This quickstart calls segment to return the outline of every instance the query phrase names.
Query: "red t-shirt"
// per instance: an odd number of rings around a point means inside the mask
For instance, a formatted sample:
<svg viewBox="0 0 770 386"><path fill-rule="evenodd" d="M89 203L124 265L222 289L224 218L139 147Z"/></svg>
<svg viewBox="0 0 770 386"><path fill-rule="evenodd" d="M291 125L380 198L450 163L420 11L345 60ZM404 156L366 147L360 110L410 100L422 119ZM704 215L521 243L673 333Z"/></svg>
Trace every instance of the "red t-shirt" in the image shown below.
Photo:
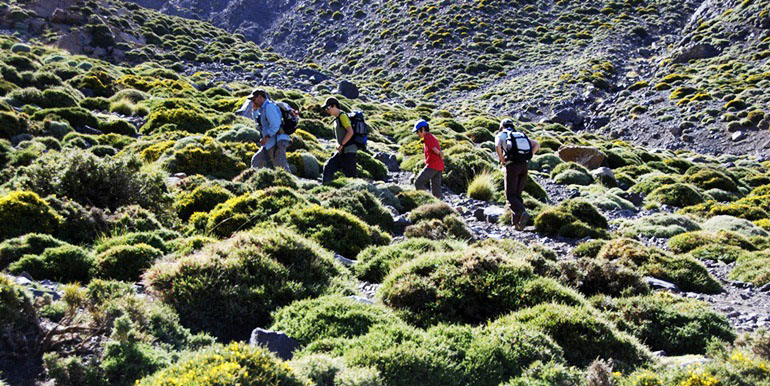
<svg viewBox="0 0 770 386"><path fill-rule="evenodd" d="M443 161L438 154L434 153L432 149L437 147L440 151L440 146L438 141L435 136L430 133L426 133L424 140L424 147L425 161L427 166L431 168L436 170L443 171L445 167Z"/></svg>

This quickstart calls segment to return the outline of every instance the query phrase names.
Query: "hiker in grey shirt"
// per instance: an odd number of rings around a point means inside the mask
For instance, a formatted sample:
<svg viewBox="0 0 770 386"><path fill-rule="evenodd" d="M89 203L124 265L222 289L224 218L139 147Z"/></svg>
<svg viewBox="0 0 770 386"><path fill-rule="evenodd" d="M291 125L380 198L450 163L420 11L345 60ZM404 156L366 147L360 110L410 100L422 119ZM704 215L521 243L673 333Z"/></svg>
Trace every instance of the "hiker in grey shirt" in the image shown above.
<svg viewBox="0 0 770 386"><path fill-rule="evenodd" d="M251 167L256 168L269 167L269 166L282 168L290 172L286 154L291 138L281 130L282 118L280 108L273 102L269 98L267 92L263 89L256 88L248 97L248 101L238 112L249 117L250 110L253 119L257 122L262 137L261 142L262 146L251 159Z"/></svg>

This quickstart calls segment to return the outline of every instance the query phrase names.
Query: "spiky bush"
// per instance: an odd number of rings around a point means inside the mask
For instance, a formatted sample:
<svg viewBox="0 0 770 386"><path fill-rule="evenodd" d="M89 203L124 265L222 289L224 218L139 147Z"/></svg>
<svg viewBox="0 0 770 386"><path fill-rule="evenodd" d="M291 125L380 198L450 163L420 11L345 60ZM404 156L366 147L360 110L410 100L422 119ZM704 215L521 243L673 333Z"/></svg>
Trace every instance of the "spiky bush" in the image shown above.
<svg viewBox="0 0 770 386"><path fill-rule="evenodd" d="M344 256L353 257L369 245L387 245L390 241L390 236L383 232L377 227L370 226L349 213L341 210L333 209L327 209L317 205L305 207L295 208L280 216L280 220L300 233L314 240L323 246Z"/></svg>
<svg viewBox="0 0 770 386"><path fill-rule="evenodd" d="M724 316L712 310L708 304L697 300L678 297L664 292L659 292L650 295L615 299L604 299L600 305L607 312L610 319L617 324L618 328L631 334L654 350L663 350L668 355L704 354L710 340L714 338L730 342L736 337L728 321Z"/></svg>
<svg viewBox="0 0 770 386"><path fill-rule="evenodd" d="M206 246L200 251L173 261L155 263L144 275L146 284L166 302L177 310L184 325L196 331L204 330L222 338L245 338L255 326L268 326L271 312L296 300L319 295L329 287L333 277L342 274L341 268L334 262L332 255L317 244L284 227L271 227L242 232L227 240Z"/></svg>
<svg viewBox="0 0 770 386"><path fill-rule="evenodd" d="M580 295L550 280L535 275L531 266L524 261L507 257L497 249L469 249L464 252L434 253L410 261L391 273L384 281L377 295L385 304L400 311L405 319L417 325L424 326L441 322L482 323L504 313L545 302L553 301L576 305L583 302Z"/></svg>
<svg viewBox="0 0 770 386"><path fill-rule="evenodd" d="M217 205L205 219L205 230L219 236L226 237L237 231L247 229L262 221L266 220L283 209L302 207L306 205L308 201L291 189L280 186L271 188L231 198L223 203Z"/></svg>
<svg viewBox="0 0 770 386"><path fill-rule="evenodd" d="M537 232L549 235L577 238L582 238L588 236L596 238L607 238L606 228L608 227L607 219L591 204L584 200L574 199L563 201L558 207L549 208L543 211L535 218L535 228Z"/></svg>
<svg viewBox="0 0 770 386"><path fill-rule="evenodd" d="M148 386L170 386L180 382L206 386L221 386L237 384L243 384L264 385L271 384L291 386L305 386L310 385L310 381L299 376L289 367L264 348L255 347L242 343L232 343L226 346L218 345L192 353L181 361L149 377L137 382L137 385Z"/></svg>
<svg viewBox="0 0 770 386"><path fill-rule="evenodd" d="M219 204L233 198L233 194L219 185L209 184L204 184L197 187L190 192L183 192L178 195L174 203L174 207L179 217L184 221L188 220L193 213L198 212L209 212Z"/></svg>
<svg viewBox="0 0 770 386"><path fill-rule="evenodd" d="M18 274L22 272L27 272L34 278L38 280L42 280L46 279L61 282L88 282L92 276L94 268L94 259L86 250L72 245L65 245L46 249L39 255L25 255L20 259L9 266L8 269L11 273Z"/></svg>
<svg viewBox="0 0 770 386"><path fill-rule="evenodd" d="M0 239L4 240L30 233L43 233L52 234L58 230L63 220L61 216L54 211L47 202L40 198L36 193L27 191L15 191L0 197L0 232Z"/></svg>
<svg viewBox="0 0 770 386"><path fill-rule="evenodd" d="M110 279L134 282L139 280L141 274L146 269L150 267L154 261L162 255L161 251L146 244L139 243L131 245L121 245L113 247L103 252L96 256L96 269L100 277Z"/></svg>
<svg viewBox="0 0 770 386"><path fill-rule="evenodd" d="M449 240L443 240L435 241L427 239L418 238L410 239L394 244L386 246L371 246L365 249L356 257L357 263L353 267L355 273L362 280L370 282L379 283L392 271L404 263L405 263L430 252L442 252L457 251L466 247L465 243Z"/></svg>

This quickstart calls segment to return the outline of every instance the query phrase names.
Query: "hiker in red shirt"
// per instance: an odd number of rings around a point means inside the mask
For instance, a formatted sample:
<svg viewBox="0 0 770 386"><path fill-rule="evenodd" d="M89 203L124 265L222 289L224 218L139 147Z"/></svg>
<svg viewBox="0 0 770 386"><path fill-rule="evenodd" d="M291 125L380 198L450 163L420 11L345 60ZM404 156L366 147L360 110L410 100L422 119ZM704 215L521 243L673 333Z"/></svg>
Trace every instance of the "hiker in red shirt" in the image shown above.
<svg viewBox="0 0 770 386"><path fill-rule="evenodd" d="M444 164L443 159L444 155L440 148L439 142L434 135L429 132L429 124L424 120L420 120L415 125L412 131L417 133L424 141L424 152L426 165L418 175L415 182L416 189L421 190L428 190L427 184L430 181L431 191L434 196L440 199L443 197L441 189L441 179L444 168Z"/></svg>

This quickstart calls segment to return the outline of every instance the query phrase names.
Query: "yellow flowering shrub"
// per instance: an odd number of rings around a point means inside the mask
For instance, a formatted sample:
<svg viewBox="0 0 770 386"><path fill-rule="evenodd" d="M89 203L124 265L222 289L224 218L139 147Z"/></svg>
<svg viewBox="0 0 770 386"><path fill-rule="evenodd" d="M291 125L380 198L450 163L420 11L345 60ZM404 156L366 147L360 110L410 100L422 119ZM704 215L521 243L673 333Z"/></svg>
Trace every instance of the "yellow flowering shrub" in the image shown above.
<svg viewBox="0 0 770 386"><path fill-rule="evenodd" d="M276 385L285 386L298 385L311 385L310 381L296 374L294 370L284 362L269 353L266 349L250 346L244 343L232 343L226 346L217 345L200 351L161 371L152 376L137 382L138 386L166 386L189 385L204 386L229 385Z"/></svg>

